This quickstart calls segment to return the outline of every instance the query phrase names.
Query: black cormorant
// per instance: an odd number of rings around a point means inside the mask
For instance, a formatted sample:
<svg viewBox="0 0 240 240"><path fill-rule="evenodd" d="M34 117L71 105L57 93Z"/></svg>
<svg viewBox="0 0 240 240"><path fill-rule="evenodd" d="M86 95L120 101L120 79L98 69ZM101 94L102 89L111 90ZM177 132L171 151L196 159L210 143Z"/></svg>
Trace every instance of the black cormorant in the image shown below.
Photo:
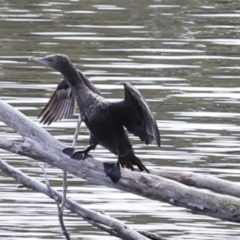
<svg viewBox="0 0 240 240"><path fill-rule="evenodd" d="M63 82L65 91L70 88L72 90L67 90L73 106L75 98L80 110L82 119L85 123L90 132L90 144L84 151L73 152L73 149L67 148L62 151L76 159L83 159L83 156L93 149L99 144L106 148L111 152L118 156L118 160L116 164L104 163L104 169L107 176L109 176L114 183L118 182L121 176L119 164L123 167L134 170L133 165L138 166L139 170L149 172L147 168L142 163L135 155L124 127L131 133L140 138L140 140L148 144L152 143L155 140L159 148L160 146L160 134L155 120L145 100L139 91L133 87L130 83L124 83L125 99L117 102L111 102L101 96L96 88L92 84L89 88L88 80L80 71L76 69L66 55L56 54L40 58L32 57L31 59L53 68L64 76ZM68 116L72 111L72 106L71 109L57 110L59 112L53 120L61 119L64 116ZM52 101L56 108L58 103L56 99Z"/></svg>

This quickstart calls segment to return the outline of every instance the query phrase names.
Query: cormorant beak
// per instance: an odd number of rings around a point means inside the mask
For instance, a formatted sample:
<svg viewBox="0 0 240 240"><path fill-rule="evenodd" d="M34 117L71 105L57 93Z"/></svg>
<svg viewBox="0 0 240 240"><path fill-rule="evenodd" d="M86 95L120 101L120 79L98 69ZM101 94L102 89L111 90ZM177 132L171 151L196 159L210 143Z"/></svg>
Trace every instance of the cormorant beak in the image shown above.
<svg viewBox="0 0 240 240"><path fill-rule="evenodd" d="M31 57L27 60L38 62L42 64L47 66L51 66L51 64L47 59L35 57Z"/></svg>

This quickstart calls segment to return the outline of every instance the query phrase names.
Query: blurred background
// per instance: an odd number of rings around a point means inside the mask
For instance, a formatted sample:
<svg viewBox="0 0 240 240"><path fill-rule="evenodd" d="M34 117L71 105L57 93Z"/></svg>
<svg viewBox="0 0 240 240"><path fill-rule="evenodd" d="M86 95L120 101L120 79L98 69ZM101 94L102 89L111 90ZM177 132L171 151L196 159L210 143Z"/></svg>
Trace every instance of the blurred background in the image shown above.
<svg viewBox="0 0 240 240"><path fill-rule="evenodd" d="M137 154L148 168L190 171L207 174L234 181L239 181L239 141L240 59L240 2L227 0L142 0L121 1L111 0L34 1L18 0L10 1L0 0L0 98L21 111L38 124L37 117L62 77L51 69L28 61L28 57L57 53L67 54L78 68L83 71L100 90L104 97L111 99L119 99L123 97L123 82L130 82L139 89L147 100L157 120L162 139L162 146L160 150L154 145L146 146L135 137L130 136ZM120 219L133 228L158 233L170 239L228 239L239 239L239 225L191 213L187 210L87 182L69 175L69 197L86 207L98 211L104 211L112 216ZM0 172L0 238L5 239L63 239L58 221L56 205L52 200L39 193L29 190L16 188L17 182ZM72 237L87 240L103 239L110 240L115 238L95 229L78 217L66 211L66 224ZM33 160L0 150L0 157L32 177L44 182L42 171ZM72 140L77 119L77 114L71 118L43 127L58 139L70 145ZM56 189L61 190L62 171L47 165L47 172L51 183ZM100 161L115 160L117 158L99 145L92 155ZM0 136L12 139L21 139L14 131L0 122ZM84 126L80 133L78 145L81 149L88 144L89 134Z"/></svg>

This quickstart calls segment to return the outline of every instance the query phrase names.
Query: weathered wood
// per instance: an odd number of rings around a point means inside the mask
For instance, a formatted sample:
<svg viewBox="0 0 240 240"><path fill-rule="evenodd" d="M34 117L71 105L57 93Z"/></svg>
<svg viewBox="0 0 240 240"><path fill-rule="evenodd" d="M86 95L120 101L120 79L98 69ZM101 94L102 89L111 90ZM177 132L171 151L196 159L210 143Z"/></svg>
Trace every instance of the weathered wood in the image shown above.
<svg viewBox="0 0 240 240"><path fill-rule="evenodd" d="M152 170L151 173L152 174L173 180L186 185L210 190L215 192L232 196L240 198L240 184L238 183L232 182L212 176L195 173L189 172L176 171L166 170Z"/></svg>
<svg viewBox="0 0 240 240"><path fill-rule="evenodd" d="M194 211L198 213L235 222L240 222L240 199L234 197L217 194L189 187L178 182L151 174L135 172L124 169L121 169L122 176L118 184L114 184L110 179L106 177L103 168L103 164L95 159L89 158L84 161L77 161L70 158L62 153L63 144L59 142L44 130L39 127L23 115L4 102L0 101L0 121L4 122L22 135L25 139L25 143L10 142L9 140L7 146L4 139L0 139L0 147L10 151L42 161L67 171L76 176L99 184L137 194L144 197L169 203L176 206L180 206Z"/></svg>
<svg viewBox="0 0 240 240"><path fill-rule="evenodd" d="M104 215L80 206L79 204L66 198L64 205L67 208L72 212L90 221L102 224L110 230L115 233L114 235L123 239L136 240L146 240L151 239L145 237L141 234L124 224L122 222L107 215ZM9 165L5 161L0 160L0 168L3 172L12 177L17 181L21 183L26 187L37 191L45 194L53 199L57 197L60 203L64 197L62 195L52 188L28 176L19 170ZM51 196L53 192L54 196Z"/></svg>

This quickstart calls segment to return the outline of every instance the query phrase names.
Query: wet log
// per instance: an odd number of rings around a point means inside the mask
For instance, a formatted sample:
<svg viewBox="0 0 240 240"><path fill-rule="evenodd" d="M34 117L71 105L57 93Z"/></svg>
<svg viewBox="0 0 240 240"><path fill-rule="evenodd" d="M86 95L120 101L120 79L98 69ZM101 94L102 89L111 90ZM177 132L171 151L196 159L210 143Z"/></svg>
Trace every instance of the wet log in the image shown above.
<svg viewBox="0 0 240 240"><path fill-rule="evenodd" d="M24 142L18 142L5 139L0 139L0 148L44 162L69 172L77 177L82 178L95 183L118 189L124 191L129 192L151 199L164 202L189 209L196 213L205 215L234 222L240 222L240 199L236 197L224 195L192 187L167 178L158 176L156 171L152 171L154 174L150 174L134 171L130 171L125 169L121 169L122 176L119 182L115 184L105 176L102 163L90 157L84 161L77 161L70 158L62 153L64 145L53 137L43 129L38 126L17 110L0 100L0 120L12 128L24 138ZM226 181L230 187L236 184ZM216 182L220 179L216 178Z"/></svg>

